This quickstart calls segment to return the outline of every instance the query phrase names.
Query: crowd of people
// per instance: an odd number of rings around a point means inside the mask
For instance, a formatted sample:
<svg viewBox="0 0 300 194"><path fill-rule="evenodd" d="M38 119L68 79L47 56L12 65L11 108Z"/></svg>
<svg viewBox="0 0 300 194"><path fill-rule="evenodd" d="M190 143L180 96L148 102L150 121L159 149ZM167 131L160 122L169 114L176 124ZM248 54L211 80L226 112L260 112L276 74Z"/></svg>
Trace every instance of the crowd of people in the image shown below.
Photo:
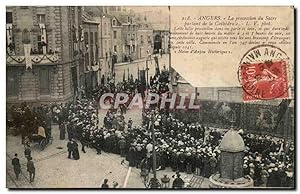
<svg viewBox="0 0 300 194"><path fill-rule="evenodd" d="M68 133L68 157L76 160L80 159L77 141L81 142L81 152L86 153L85 147L94 148L99 155L103 151L110 153L119 154L126 159L131 167L136 167L141 169L141 174L153 172L153 148L156 152L156 156L157 170L163 170L169 168L178 173L183 172L189 174L194 174L208 178L213 174L218 172L220 168L220 153L219 144L226 130L213 128L205 126L200 123L187 123L182 121L167 111L161 110L155 106L143 110L143 121L142 125L135 125L131 119L125 121L126 105L117 108L111 107L103 119L103 126L99 126L98 109L98 101L101 95L108 92L116 93L119 92L126 92L132 95L143 90L139 81L128 80L128 82L123 82L116 84L112 82L103 85L96 90L92 96L81 95L78 99L71 103L49 107L45 106L31 111L25 105L13 113L23 115L13 115L13 119L18 126L25 125L26 133L30 129L38 128L36 126L42 125L51 131L51 119L56 121L59 125L60 133L60 139L65 139L65 134ZM265 135L257 135L239 131L244 140L246 147L243 165L244 175L252 177L254 181L255 186L274 187L294 187L294 147L293 143L277 138ZM168 72L165 71L150 78L149 91L161 94L168 92ZM110 99L108 103L112 103L114 99ZM155 139L155 146L153 140L153 136Z"/></svg>

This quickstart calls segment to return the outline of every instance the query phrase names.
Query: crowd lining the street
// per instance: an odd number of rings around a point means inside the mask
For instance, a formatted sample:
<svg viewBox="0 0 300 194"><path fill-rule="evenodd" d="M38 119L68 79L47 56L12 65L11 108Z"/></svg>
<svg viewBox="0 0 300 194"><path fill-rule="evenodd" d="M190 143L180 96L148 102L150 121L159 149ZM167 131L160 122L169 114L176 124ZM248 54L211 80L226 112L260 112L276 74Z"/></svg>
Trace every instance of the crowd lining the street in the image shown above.
<svg viewBox="0 0 300 194"><path fill-rule="evenodd" d="M127 160L129 166L140 168L142 176L151 173L153 167L152 150L156 149L157 159L157 170L163 170L170 167L176 173L178 179L180 172L202 176L207 178L220 170L220 155L219 144L226 130L213 128L197 123L186 123L174 117L172 113L165 110L159 110L158 106L152 106L147 110L143 110L143 125L134 125L132 118L125 122L126 104L116 109L112 106L103 119L104 126L99 126L98 109L98 101L101 95L108 92L126 92L131 95L137 92L145 93L146 89L140 82L131 78L126 81L115 84L111 81L89 94L82 93L72 102L64 104L58 104L42 105L32 109L24 103L20 108L12 107L12 122L21 135L23 144L26 136L39 133L37 129L41 126L45 128L46 136L51 136L51 123L57 123L59 127L61 140L67 139L64 134L68 134L68 157L76 160L80 159L78 141L81 145L81 152L86 152L85 147L94 148L99 155L103 151L108 153L119 154ZM267 135L257 135L238 130L244 140L246 147L243 165L244 175L253 178L255 186L270 187L294 187L294 147L293 143ZM165 72L150 78L149 91L161 94L168 92L168 74ZM183 187L182 182L177 180L178 184L173 182L173 187L178 188ZM153 131L157 143L154 149L152 137ZM106 102L112 104L113 97ZM17 166L17 162L13 162L13 166ZM153 122L154 130L150 127Z"/></svg>

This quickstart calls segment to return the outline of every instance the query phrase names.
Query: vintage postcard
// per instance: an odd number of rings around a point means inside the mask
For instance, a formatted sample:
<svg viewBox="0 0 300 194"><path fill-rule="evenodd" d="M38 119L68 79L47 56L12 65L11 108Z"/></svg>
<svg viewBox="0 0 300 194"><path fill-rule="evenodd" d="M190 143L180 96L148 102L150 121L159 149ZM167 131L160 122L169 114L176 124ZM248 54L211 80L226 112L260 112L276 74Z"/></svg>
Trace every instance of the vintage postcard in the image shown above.
<svg viewBox="0 0 300 194"><path fill-rule="evenodd" d="M222 189L295 189L296 166L295 147L295 46L295 8L291 6L105 6L34 6L6 6L6 183L8 189L88 189Z"/></svg>

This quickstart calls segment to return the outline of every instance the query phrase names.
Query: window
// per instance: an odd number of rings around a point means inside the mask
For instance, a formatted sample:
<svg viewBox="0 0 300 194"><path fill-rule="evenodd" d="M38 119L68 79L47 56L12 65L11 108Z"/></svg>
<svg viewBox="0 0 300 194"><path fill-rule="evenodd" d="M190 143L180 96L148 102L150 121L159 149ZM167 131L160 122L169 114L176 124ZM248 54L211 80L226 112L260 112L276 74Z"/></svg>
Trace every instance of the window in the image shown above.
<svg viewBox="0 0 300 194"><path fill-rule="evenodd" d="M45 24L45 14L37 14L37 22L43 24Z"/></svg>
<svg viewBox="0 0 300 194"><path fill-rule="evenodd" d="M107 32L106 28L107 24L105 23L104 22L104 27L103 32L104 30L104 35L107 35Z"/></svg>
<svg viewBox="0 0 300 194"><path fill-rule="evenodd" d="M113 31L113 38L116 39L117 37L117 31Z"/></svg>
<svg viewBox="0 0 300 194"><path fill-rule="evenodd" d="M48 68L46 67L42 67L40 70L40 76L39 74L40 84L40 94L43 95L49 95L50 93L50 72Z"/></svg>
<svg viewBox="0 0 300 194"><path fill-rule="evenodd" d="M141 44L144 44L143 35L140 36L141 42L140 40Z"/></svg>
<svg viewBox="0 0 300 194"><path fill-rule="evenodd" d="M94 35L93 37L93 32L90 32L90 44L92 45L94 43L93 39Z"/></svg>
<svg viewBox="0 0 300 194"><path fill-rule="evenodd" d="M38 53L39 54L43 54L43 50L42 43L41 35L38 35L37 38L37 47L38 51L37 49Z"/></svg>
<svg viewBox="0 0 300 194"><path fill-rule="evenodd" d="M97 45L98 39L98 32L95 32L95 42Z"/></svg>
<svg viewBox="0 0 300 194"><path fill-rule="evenodd" d="M130 39L130 33L128 33L128 39Z"/></svg>
<svg viewBox="0 0 300 194"><path fill-rule="evenodd" d="M96 62L98 62L98 58L99 58L98 54L99 50L98 45L96 45L95 50L95 58Z"/></svg>
<svg viewBox="0 0 300 194"><path fill-rule="evenodd" d="M22 33L22 40L24 44L29 44L30 42L30 32L25 28Z"/></svg>
<svg viewBox="0 0 300 194"><path fill-rule="evenodd" d="M90 53L89 51L90 55L90 60L92 64L95 60L94 59L94 49L92 48L94 48L92 44L90 47Z"/></svg>
<svg viewBox="0 0 300 194"><path fill-rule="evenodd" d="M99 33L95 32L95 46L96 44L95 49L95 59L97 62L99 57L98 56L99 49L98 51L98 34Z"/></svg>
<svg viewBox="0 0 300 194"><path fill-rule="evenodd" d="M116 20L113 20L113 26L116 26Z"/></svg>
<svg viewBox="0 0 300 194"><path fill-rule="evenodd" d="M84 41L85 45L88 45L88 32L85 32L84 35Z"/></svg>
<svg viewBox="0 0 300 194"><path fill-rule="evenodd" d="M110 34L109 29L109 23L106 23L106 34L109 35Z"/></svg>
<svg viewBox="0 0 300 194"><path fill-rule="evenodd" d="M135 34L132 34L132 38L135 39Z"/></svg>
<svg viewBox="0 0 300 194"><path fill-rule="evenodd" d="M104 52L108 49L106 49L107 44L107 40L104 40L103 48L102 48Z"/></svg>
<svg viewBox="0 0 300 194"><path fill-rule="evenodd" d="M117 52L117 45L114 45L114 52Z"/></svg>
<svg viewBox="0 0 300 194"><path fill-rule="evenodd" d="M6 82L7 86L6 84L7 94L9 96L17 96L19 92L19 86L18 77L17 73L15 69L8 69L7 72L7 80Z"/></svg>
<svg viewBox="0 0 300 194"><path fill-rule="evenodd" d="M6 12L6 24L12 24L13 22L12 12Z"/></svg>
<svg viewBox="0 0 300 194"><path fill-rule="evenodd" d="M85 56L85 67L89 66L89 53L86 53Z"/></svg>
<svg viewBox="0 0 300 194"><path fill-rule="evenodd" d="M151 36L148 36L148 44L151 44L152 43Z"/></svg>

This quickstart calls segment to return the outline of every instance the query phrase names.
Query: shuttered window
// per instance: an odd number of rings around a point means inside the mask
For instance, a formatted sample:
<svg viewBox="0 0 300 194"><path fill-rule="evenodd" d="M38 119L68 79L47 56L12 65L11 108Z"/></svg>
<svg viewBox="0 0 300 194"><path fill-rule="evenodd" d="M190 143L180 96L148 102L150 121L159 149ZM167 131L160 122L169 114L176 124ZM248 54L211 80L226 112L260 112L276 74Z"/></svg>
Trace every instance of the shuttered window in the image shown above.
<svg viewBox="0 0 300 194"><path fill-rule="evenodd" d="M50 72L48 68L46 67L42 67L40 70L40 78L39 76L40 82L40 94L43 95L49 95L50 93Z"/></svg>

